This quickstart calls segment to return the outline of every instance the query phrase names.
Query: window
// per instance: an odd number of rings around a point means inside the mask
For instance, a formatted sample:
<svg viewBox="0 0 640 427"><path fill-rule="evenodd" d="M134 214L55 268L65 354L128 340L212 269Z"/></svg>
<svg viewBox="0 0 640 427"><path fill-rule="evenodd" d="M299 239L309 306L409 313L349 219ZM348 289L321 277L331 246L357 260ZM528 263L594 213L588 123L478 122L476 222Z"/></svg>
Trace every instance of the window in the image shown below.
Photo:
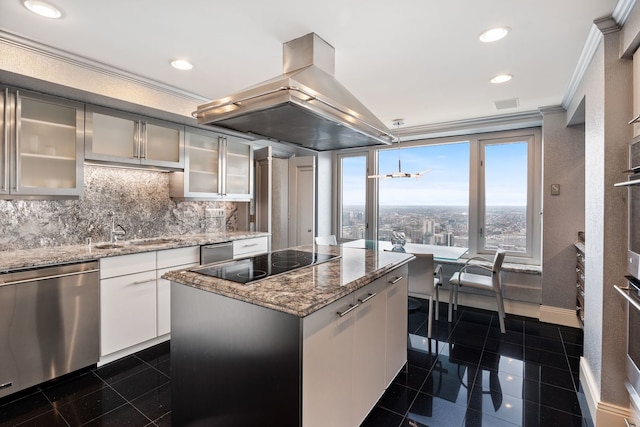
<svg viewBox="0 0 640 427"><path fill-rule="evenodd" d="M469 247L468 256L493 254L497 248L504 248L512 261L535 264L540 262L540 215L541 146L539 129L525 130L407 142L403 142L401 147L376 147L368 150L369 156L363 151L337 155L339 188L339 234L344 239L370 238L390 241L392 231L403 231L409 242L427 244ZM403 172L414 173L429 169L421 178L366 179L367 174L384 174L398 171L399 158ZM368 230L367 223L376 225Z"/></svg>
<svg viewBox="0 0 640 427"><path fill-rule="evenodd" d="M414 173L428 170L421 178L380 179L373 182L378 185L378 240L390 240L392 231L403 231L409 242L427 244L451 246L468 247L469 217L469 142L460 143L415 146L407 148L379 150L379 173L390 173L398 170L398 157L400 156L403 171Z"/></svg>
<svg viewBox="0 0 640 427"><path fill-rule="evenodd" d="M525 140L513 141L485 141L481 142L483 158L480 162L484 180L480 218L480 239L483 251L494 251L499 248L512 252L526 254L530 249L527 230L531 228L528 219L528 181L529 171L528 152L529 142Z"/></svg>
<svg viewBox="0 0 640 427"><path fill-rule="evenodd" d="M366 237L367 212L366 206L367 182L367 153L348 154L339 156L339 186L340 190L339 207L339 222L337 234L338 238L346 240L361 239Z"/></svg>

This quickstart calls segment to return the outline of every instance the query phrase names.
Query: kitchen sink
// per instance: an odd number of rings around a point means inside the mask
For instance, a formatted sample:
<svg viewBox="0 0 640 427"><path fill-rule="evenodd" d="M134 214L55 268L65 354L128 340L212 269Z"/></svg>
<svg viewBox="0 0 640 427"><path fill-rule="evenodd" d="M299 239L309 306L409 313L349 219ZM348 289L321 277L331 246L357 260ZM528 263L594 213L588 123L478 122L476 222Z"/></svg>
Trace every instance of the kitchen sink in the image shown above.
<svg viewBox="0 0 640 427"><path fill-rule="evenodd" d="M121 248L125 246L125 244L121 243L99 243L92 246L97 249L112 249Z"/></svg>
<svg viewBox="0 0 640 427"><path fill-rule="evenodd" d="M154 238L152 239L144 239L140 240L130 241L129 244L137 246L143 246L161 244L170 243L174 242L179 241L179 239L171 238Z"/></svg>

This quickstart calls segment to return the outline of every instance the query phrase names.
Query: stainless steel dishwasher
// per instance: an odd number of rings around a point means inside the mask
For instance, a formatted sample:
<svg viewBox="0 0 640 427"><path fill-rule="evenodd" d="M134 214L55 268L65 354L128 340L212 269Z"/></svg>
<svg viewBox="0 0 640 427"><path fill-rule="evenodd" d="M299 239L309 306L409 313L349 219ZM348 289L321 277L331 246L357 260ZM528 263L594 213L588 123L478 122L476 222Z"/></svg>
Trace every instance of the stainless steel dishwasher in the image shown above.
<svg viewBox="0 0 640 427"><path fill-rule="evenodd" d="M225 261L233 259L233 246L232 242L225 242L214 244L201 246L201 264L207 264L215 262Z"/></svg>
<svg viewBox="0 0 640 427"><path fill-rule="evenodd" d="M99 358L99 284L98 261L92 261L36 268L12 270L0 273L0 397L4 396L96 363Z"/></svg>

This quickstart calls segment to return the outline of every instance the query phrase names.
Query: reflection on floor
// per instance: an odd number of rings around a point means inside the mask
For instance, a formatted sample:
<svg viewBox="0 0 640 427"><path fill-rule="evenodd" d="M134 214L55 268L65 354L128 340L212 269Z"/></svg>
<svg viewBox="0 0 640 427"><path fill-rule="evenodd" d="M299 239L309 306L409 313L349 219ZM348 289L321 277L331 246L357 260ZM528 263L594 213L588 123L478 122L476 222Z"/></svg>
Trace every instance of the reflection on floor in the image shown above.
<svg viewBox="0 0 640 427"><path fill-rule="evenodd" d="M581 412L578 402L578 365L582 350L582 330L542 323L532 319L508 315L506 322L507 334L500 334L496 313L461 306L454 322L434 321L433 340L426 339L426 306L424 302L420 308L409 313L408 363L380 400L363 425L379 427L523 426L576 426L591 425ZM0 400L0 426L171 426L169 354L168 342L97 369L88 369ZM440 312L446 314L446 305L442 304Z"/></svg>
<svg viewBox="0 0 640 427"><path fill-rule="evenodd" d="M506 333L501 335L496 313L460 306L453 323L446 322L446 304L441 304L440 313L445 313L445 320L434 321L432 339L426 339L426 306L424 302L419 309L409 313L408 363L405 370L399 374L364 423L363 427L380 426L432 427L437 426L485 426L489 427L508 426L591 426L591 421L583 416L578 400L579 358L582 354L583 330L538 322L534 319L508 315L505 323Z"/></svg>

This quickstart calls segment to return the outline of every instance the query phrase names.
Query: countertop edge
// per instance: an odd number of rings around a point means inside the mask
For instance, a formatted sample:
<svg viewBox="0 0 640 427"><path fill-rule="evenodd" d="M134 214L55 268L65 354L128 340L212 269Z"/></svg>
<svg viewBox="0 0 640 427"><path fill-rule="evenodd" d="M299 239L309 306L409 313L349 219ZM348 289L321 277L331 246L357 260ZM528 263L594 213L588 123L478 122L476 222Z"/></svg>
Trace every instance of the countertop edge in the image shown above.
<svg viewBox="0 0 640 427"><path fill-rule="evenodd" d="M133 244L126 244L120 248L100 249L92 245L72 245L38 248L0 251L0 273L15 269L41 267L59 264L81 262L98 260L102 258L164 250L177 249L181 248L226 242L264 236L272 235L266 232L235 232L183 235L167 235L156 238L161 239L169 238L173 241L141 246Z"/></svg>
<svg viewBox="0 0 640 427"><path fill-rule="evenodd" d="M384 276L390 272L406 264L416 258L410 254L401 254L405 256L370 273L342 285L338 291L334 292L323 299L302 309L276 304L270 301L253 297L247 293L243 293L243 286L225 280L208 278L206 285L197 283L201 277L198 273L176 270L165 273L162 278L190 287L228 297L241 301L282 312L303 318L342 298ZM309 268L315 268L315 266L310 266Z"/></svg>

